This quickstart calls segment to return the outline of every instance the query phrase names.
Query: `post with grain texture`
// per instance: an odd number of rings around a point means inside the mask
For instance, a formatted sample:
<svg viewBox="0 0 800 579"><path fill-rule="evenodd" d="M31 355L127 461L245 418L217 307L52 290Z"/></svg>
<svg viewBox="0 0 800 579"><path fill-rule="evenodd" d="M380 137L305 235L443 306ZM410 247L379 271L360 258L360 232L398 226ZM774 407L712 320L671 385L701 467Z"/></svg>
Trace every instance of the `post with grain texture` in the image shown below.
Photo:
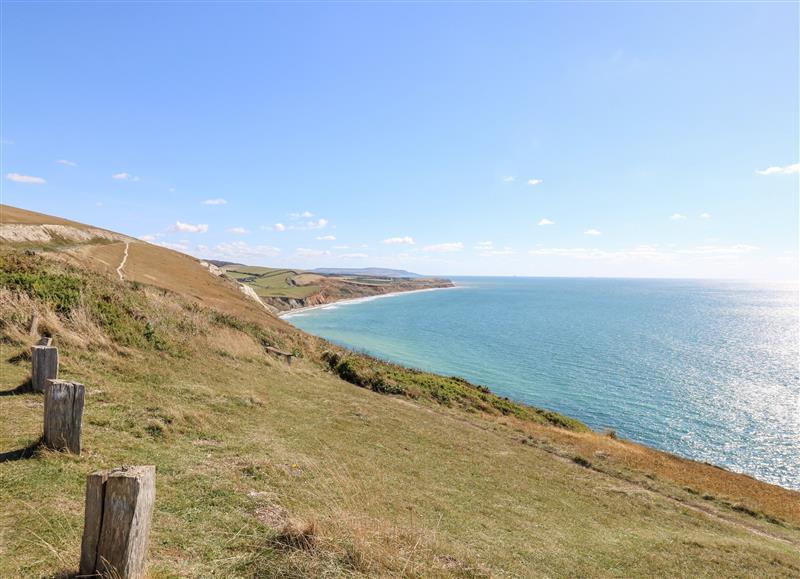
<svg viewBox="0 0 800 579"><path fill-rule="evenodd" d="M32 367L32 377L31 384L34 392L44 392L45 386L48 379L56 379L58 375L58 351L56 347L35 345L31 347Z"/></svg>
<svg viewBox="0 0 800 579"><path fill-rule="evenodd" d="M39 315L37 312L33 312L29 328L29 335L34 338L38 333L39 319Z"/></svg>
<svg viewBox="0 0 800 579"><path fill-rule="evenodd" d="M44 414L44 445L55 450L66 450L74 454L79 455L81 451L81 438L82 416L84 404L84 384L55 379L49 379L45 387Z"/></svg>
<svg viewBox="0 0 800 579"><path fill-rule="evenodd" d="M125 466L115 469L95 472L88 475L86 491L85 522L81 548L80 575L98 575L123 579L140 579L145 577L146 558L151 520L155 498L155 466Z"/></svg>

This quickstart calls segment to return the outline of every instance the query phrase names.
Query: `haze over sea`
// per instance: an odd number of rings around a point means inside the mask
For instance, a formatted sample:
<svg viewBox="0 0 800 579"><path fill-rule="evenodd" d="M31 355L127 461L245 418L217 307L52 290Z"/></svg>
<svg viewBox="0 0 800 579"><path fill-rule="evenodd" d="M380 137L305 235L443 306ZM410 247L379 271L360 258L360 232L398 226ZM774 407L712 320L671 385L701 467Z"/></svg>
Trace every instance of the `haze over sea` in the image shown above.
<svg viewBox="0 0 800 579"><path fill-rule="evenodd" d="M548 278L483 278L455 278L456 289L405 294L332 305L287 316L295 326L338 343L399 363L444 374L461 376L513 399L576 417L596 429L611 428L620 436L690 458L715 464L790 488L800 489L800 386L798 288L795 284L760 285L726 281Z"/></svg>

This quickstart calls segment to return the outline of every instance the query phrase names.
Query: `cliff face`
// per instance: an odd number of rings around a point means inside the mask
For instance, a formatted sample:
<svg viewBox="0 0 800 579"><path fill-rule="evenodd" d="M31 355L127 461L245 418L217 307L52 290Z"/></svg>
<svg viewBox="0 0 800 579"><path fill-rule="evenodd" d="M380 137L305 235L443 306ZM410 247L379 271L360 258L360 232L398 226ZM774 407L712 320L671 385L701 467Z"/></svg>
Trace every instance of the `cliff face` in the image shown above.
<svg viewBox="0 0 800 579"><path fill-rule="evenodd" d="M453 287L453 282L446 279L430 278L408 279L399 279L379 285L359 282L357 277L352 279L336 277L331 277L317 282L319 289L314 293L306 297L260 296L263 302L282 312L300 308L317 306L344 300L394 293L430 289Z"/></svg>

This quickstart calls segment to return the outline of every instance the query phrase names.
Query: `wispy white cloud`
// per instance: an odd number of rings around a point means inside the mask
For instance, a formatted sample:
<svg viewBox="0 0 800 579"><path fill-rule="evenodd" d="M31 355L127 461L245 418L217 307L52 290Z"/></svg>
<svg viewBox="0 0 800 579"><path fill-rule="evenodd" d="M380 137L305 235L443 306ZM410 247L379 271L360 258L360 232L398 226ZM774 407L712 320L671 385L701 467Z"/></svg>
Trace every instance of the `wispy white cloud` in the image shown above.
<svg viewBox="0 0 800 579"><path fill-rule="evenodd" d="M314 216L314 214L308 211L291 213L289 215L290 220L288 224L284 223L277 223L272 226L262 226L262 229L279 231L296 230L313 230L324 229L329 225L329 221L323 217L315 220L303 221L299 220L306 219Z"/></svg>
<svg viewBox="0 0 800 579"><path fill-rule="evenodd" d="M186 241L182 241L177 243L167 242L156 242L156 244L163 247L181 252L185 252L190 249L190 245Z"/></svg>
<svg viewBox="0 0 800 579"><path fill-rule="evenodd" d="M584 232L585 235L594 236L599 236L603 233L599 230L594 228L590 228L585 231Z"/></svg>
<svg viewBox="0 0 800 579"><path fill-rule="evenodd" d="M335 241L336 237L333 235L325 235L323 236L318 236L317 235L316 240L321 241Z"/></svg>
<svg viewBox="0 0 800 579"><path fill-rule="evenodd" d="M315 221L309 221L306 225L308 229L322 229L326 227L329 223L327 219L321 218Z"/></svg>
<svg viewBox="0 0 800 579"><path fill-rule="evenodd" d="M755 171L759 174L764 176L777 175L781 174L784 175L788 175L798 173L800 173L800 163L797 163L784 166L770 166L765 169Z"/></svg>
<svg viewBox="0 0 800 579"><path fill-rule="evenodd" d="M223 198L211 198L213 199L208 199L203 201L202 204L204 205L215 206L224 205L228 202ZM174 191L174 188L170 189Z"/></svg>
<svg viewBox="0 0 800 579"><path fill-rule="evenodd" d="M504 183L511 183L515 181L515 177L511 176L506 176L502 179Z"/></svg>
<svg viewBox="0 0 800 579"><path fill-rule="evenodd" d="M555 222L547 218L542 218L538 223L539 226L546 226L555 224Z"/></svg>
<svg viewBox="0 0 800 579"><path fill-rule="evenodd" d="M362 253L347 253L345 254L341 254L336 257L338 257L344 259L360 259L369 258L368 254Z"/></svg>
<svg viewBox="0 0 800 579"><path fill-rule="evenodd" d="M204 233L208 231L208 224L193 224L185 223L180 221L176 221L176 223L169 229L173 231L189 233Z"/></svg>
<svg viewBox="0 0 800 579"><path fill-rule="evenodd" d="M570 258L582 260L635 261L650 261L663 262L674 261L683 257L690 257L708 259L727 259L751 253L757 250L756 246L744 244L725 245L709 245L697 246L683 249L645 245L641 245L627 249L611 251L594 248L575 247L571 248L555 247L549 247L532 249L528 253L534 256L550 256Z"/></svg>
<svg viewBox="0 0 800 579"><path fill-rule="evenodd" d="M121 172L119 173L112 174L112 179L119 180L123 180L138 181L139 177L134 176L127 172Z"/></svg>
<svg viewBox="0 0 800 579"><path fill-rule="evenodd" d="M402 236L400 237L392 237L382 240L382 244L397 245L403 244L410 245L416 244L413 238L409 236Z"/></svg>
<svg viewBox="0 0 800 579"><path fill-rule="evenodd" d="M445 253L462 251L464 246L462 242L448 242L450 243L445 243L430 245L423 248L423 251L428 252Z"/></svg>
<svg viewBox="0 0 800 579"><path fill-rule="evenodd" d="M255 258L274 257L280 254L281 250L277 247L266 245L251 245L243 241L237 241L233 242L216 244L213 248L209 249L204 246L198 246L198 250L203 251L208 257L226 260L238 260L246 258Z"/></svg>
<svg viewBox="0 0 800 579"><path fill-rule="evenodd" d="M541 179L532 178L527 181L527 184L531 186L535 186L542 183L544 181Z"/></svg>
<svg viewBox="0 0 800 579"><path fill-rule="evenodd" d="M248 234L249 230L243 227L233 227L226 230L230 233L231 233L239 235Z"/></svg>
<svg viewBox="0 0 800 579"><path fill-rule="evenodd" d="M488 241L486 242L478 242L475 247L480 257L488 257L512 255L516 252L511 247L507 246L500 248L494 246L493 242Z"/></svg>
<svg viewBox="0 0 800 579"><path fill-rule="evenodd" d="M300 247L295 250L295 254L297 257L304 258L317 257L330 255L330 251L326 250L320 250Z"/></svg>
<svg viewBox="0 0 800 579"><path fill-rule="evenodd" d="M711 214L707 212L705 212L700 214L700 218L703 219L709 219L711 218Z"/></svg>
<svg viewBox="0 0 800 579"><path fill-rule="evenodd" d="M5 177L9 180L17 183L30 184L42 184L47 183L45 179L40 177L25 175L17 173L8 173Z"/></svg>
<svg viewBox="0 0 800 579"><path fill-rule="evenodd" d="M673 213L669 218L669 219L674 221L685 220L686 216L682 214L678 213Z"/></svg>
<svg viewBox="0 0 800 579"><path fill-rule="evenodd" d="M63 166L76 167L78 163L64 159L60 159L55 161L58 164L65 165Z"/></svg>

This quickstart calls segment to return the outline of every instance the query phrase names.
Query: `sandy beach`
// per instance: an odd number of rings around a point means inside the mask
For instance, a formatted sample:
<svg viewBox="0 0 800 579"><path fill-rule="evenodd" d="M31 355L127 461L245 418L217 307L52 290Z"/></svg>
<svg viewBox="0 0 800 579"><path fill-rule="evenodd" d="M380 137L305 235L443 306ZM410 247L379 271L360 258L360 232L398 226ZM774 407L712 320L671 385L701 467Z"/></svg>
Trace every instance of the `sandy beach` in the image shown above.
<svg viewBox="0 0 800 579"><path fill-rule="evenodd" d="M288 318L304 314L312 310L323 309L345 305L370 301L383 298L386 298L409 294L446 290L458 289L460 286L454 285L449 287L431 288L416 290L393 292L383 294L336 301L323 304L292 309L278 314L279 318Z"/></svg>

